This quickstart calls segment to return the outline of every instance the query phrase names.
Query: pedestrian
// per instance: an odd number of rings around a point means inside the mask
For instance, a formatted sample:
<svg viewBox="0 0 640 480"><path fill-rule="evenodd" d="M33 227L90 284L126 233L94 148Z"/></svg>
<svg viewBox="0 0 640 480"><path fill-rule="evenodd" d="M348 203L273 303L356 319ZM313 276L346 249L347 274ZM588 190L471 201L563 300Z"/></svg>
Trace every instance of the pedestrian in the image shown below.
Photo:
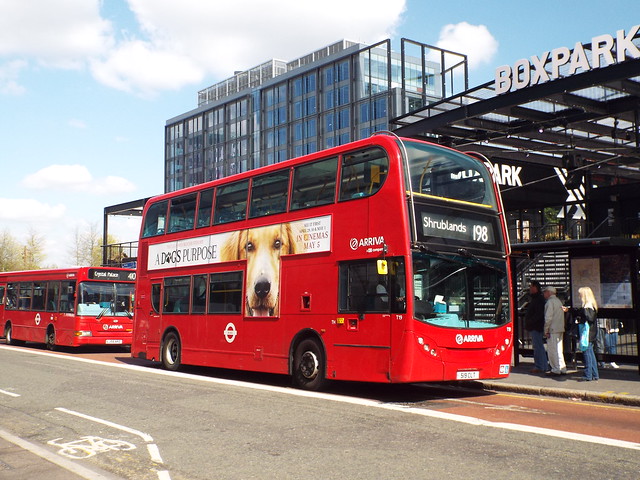
<svg viewBox="0 0 640 480"><path fill-rule="evenodd" d="M598 308L596 299L590 287L581 287L578 291L581 301L581 305L577 320L579 324L588 324L589 328L589 340L587 348L583 352L583 358L585 366L585 371L583 377L579 380L586 381L595 381L599 380L598 365L594 351L594 343L598 336L597 313Z"/></svg>
<svg viewBox="0 0 640 480"><path fill-rule="evenodd" d="M544 325L544 334L547 341L547 346L548 358L550 369L547 373L553 375L563 375L567 373L563 350L563 339L565 328L565 314L561 301L556 297L556 288L547 286L544 290L544 297L546 300L544 311L545 324Z"/></svg>
<svg viewBox="0 0 640 480"><path fill-rule="evenodd" d="M534 280L530 282L529 291L529 300L525 314L525 329L530 332L532 342L534 362L534 367L530 372L535 374L539 373L543 373L549 370L549 365L547 357L547 353L544 346L544 327L545 319L544 315L545 301L540 283Z"/></svg>

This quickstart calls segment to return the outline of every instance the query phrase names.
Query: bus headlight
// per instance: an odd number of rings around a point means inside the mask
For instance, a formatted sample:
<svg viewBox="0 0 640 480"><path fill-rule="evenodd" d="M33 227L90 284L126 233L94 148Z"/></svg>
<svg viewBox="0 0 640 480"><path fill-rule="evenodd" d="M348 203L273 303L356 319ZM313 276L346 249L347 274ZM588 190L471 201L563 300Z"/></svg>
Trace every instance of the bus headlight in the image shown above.
<svg viewBox="0 0 640 480"><path fill-rule="evenodd" d="M75 331L75 336L82 337L88 337L92 336L92 332L90 331L84 331L80 330L82 331Z"/></svg>

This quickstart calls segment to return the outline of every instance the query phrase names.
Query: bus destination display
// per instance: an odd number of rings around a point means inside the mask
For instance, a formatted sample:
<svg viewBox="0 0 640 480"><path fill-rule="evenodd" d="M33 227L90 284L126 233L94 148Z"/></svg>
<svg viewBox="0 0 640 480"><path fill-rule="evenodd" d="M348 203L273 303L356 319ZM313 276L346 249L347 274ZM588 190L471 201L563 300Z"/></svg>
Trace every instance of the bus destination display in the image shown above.
<svg viewBox="0 0 640 480"><path fill-rule="evenodd" d="M450 239L484 245L495 245L495 238L493 222L480 218L476 218L466 215L462 216L457 212L453 212L448 214L434 213L422 210L421 215L422 234L426 237Z"/></svg>

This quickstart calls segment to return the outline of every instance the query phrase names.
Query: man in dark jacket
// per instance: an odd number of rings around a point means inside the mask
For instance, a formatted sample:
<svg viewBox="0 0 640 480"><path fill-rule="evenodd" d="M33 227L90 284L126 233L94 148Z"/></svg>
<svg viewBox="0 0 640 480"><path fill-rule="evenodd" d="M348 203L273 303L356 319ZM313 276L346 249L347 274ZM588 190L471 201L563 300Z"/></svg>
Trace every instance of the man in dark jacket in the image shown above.
<svg viewBox="0 0 640 480"><path fill-rule="evenodd" d="M532 280L529 287L530 297L527 309L525 313L525 329L530 332L532 340L534 359L534 367L530 373L543 373L549 370L547 354L544 345L544 324L545 320L544 315L545 299L543 295L541 286L538 281Z"/></svg>

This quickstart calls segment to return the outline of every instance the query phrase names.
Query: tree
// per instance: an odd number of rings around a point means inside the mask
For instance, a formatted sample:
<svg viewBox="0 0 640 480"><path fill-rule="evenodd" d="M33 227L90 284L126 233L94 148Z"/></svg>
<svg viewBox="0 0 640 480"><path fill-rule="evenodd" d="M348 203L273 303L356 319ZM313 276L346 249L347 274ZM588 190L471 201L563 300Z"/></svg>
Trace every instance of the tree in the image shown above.
<svg viewBox="0 0 640 480"><path fill-rule="evenodd" d="M43 249L44 241L43 237L37 234L34 230L30 229L26 243L22 247L20 267L21 270L27 270L40 269L45 256Z"/></svg>
<svg viewBox="0 0 640 480"><path fill-rule="evenodd" d="M20 269L21 247L18 241L5 229L0 234L0 271L11 271Z"/></svg>
<svg viewBox="0 0 640 480"><path fill-rule="evenodd" d="M100 266L102 262L101 241L101 235L96 224L91 224L86 231L81 231L78 226L74 231L73 244L69 248L69 255L70 263L79 266Z"/></svg>

